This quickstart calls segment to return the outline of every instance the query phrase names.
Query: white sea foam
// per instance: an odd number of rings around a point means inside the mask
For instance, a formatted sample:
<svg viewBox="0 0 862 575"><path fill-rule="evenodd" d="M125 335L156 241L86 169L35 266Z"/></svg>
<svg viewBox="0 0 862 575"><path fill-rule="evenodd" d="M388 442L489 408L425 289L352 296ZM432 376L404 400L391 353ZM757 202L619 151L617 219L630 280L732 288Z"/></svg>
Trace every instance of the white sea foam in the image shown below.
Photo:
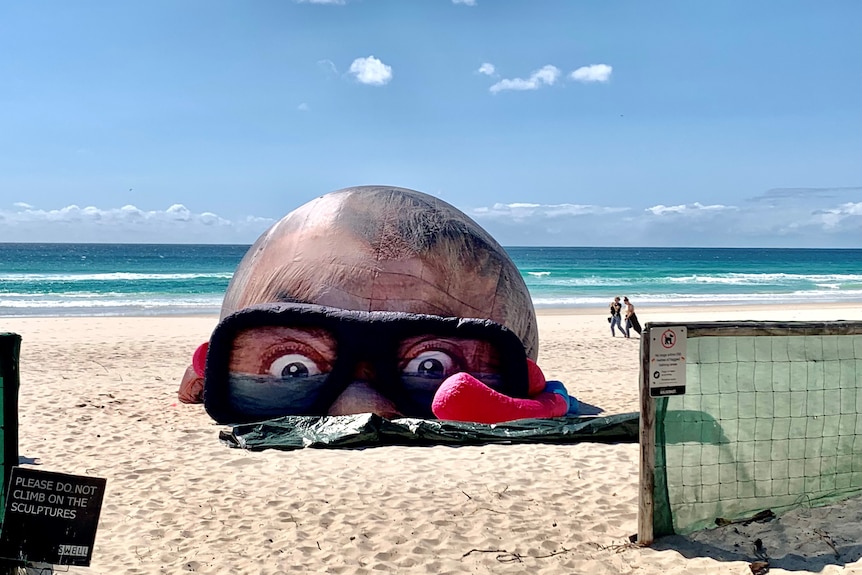
<svg viewBox="0 0 862 575"><path fill-rule="evenodd" d="M769 303L774 304L833 302L862 302L862 290L845 290L838 292L831 290L816 291L812 290L802 290L786 293L747 293L725 294L710 293L690 294L673 293L667 294L628 294L639 310L648 305L661 306L710 305L740 305ZM580 296L534 297L533 302L537 308L560 307L604 307L608 304L609 297Z"/></svg>
<svg viewBox="0 0 862 575"><path fill-rule="evenodd" d="M172 308L221 307L222 297L194 296L190 297L154 298L150 299L142 298L137 299L131 298L116 298L110 299L94 298L86 300L76 300L48 298L9 299L3 294L0 298L0 310L5 308L24 309L41 309L92 308L115 307L134 309L145 308Z"/></svg>
<svg viewBox="0 0 862 575"><path fill-rule="evenodd" d="M845 284L862 283L862 275L854 274L805 275L801 274L741 274L737 273L656 277L651 278L608 276L574 277L559 277L544 275L544 272L528 272L527 285L546 287L552 286L567 287L592 287L630 285L642 285L645 280L654 285L678 285L759 286L779 285L784 286L803 285L807 284L828 287Z"/></svg>
<svg viewBox="0 0 862 575"><path fill-rule="evenodd" d="M775 273L771 274L745 273L728 273L726 274L719 274L672 276L666 278L666 282L686 284L691 283L707 284L746 285L780 284L806 282L814 283L841 282L857 282L862 281L862 275L854 274L797 274Z"/></svg>
<svg viewBox="0 0 862 575"><path fill-rule="evenodd" d="M31 282L61 281L68 282L96 281L161 280L176 280L210 278L215 279L230 279L233 274L222 272L178 273L155 274L151 273L140 273L112 272L110 273L84 274L44 274L10 273L0 274L0 281Z"/></svg>
<svg viewBox="0 0 862 575"><path fill-rule="evenodd" d="M104 292L82 291L72 292L42 291L33 290L28 292L0 292L0 297L8 298L35 299L46 297L53 297L67 299L80 299L109 298L128 297L130 293L118 292Z"/></svg>
<svg viewBox="0 0 862 575"><path fill-rule="evenodd" d="M528 285L539 285L543 287L551 286L570 287L590 287L613 286L619 285L622 279L618 278L589 277L585 278L559 278L551 276L532 276L535 278L528 281ZM627 281L634 281L634 278Z"/></svg>
<svg viewBox="0 0 862 575"><path fill-rule="evenodd" d="M132 308L116 307L93 308L89 307L57 308L44 308L20 310L0 307L0 317L70 317L77 316L86 317L95 316L99 317L122 316L151 316L156 317L174 315L218 315L220 311L220 306L208 307L195 307L189 308L176 306L153 308L146 307Z"/></svg>

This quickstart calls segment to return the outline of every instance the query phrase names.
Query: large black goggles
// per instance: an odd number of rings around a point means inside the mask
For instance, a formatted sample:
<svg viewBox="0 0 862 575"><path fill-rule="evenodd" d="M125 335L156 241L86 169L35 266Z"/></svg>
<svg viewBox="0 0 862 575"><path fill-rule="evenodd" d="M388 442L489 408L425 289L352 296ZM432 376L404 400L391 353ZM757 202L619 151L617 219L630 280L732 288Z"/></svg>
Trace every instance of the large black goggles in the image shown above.
<svg viewBox="0 0 862 575"><path fill-rule="evenodd" d="M528 380L525 350L519 338L507 328L490 320L457 318L398 312L345 310L307 304L263 304L244 309L224 318L212 333L206 362L204 400L206 410L218 423L244 423L288 415L325 415L332 404L353 382L361 381L391 402L404 417L432 417L431 402L440 384L454 373L467 372L504 395L521 398L528 397Z"/></svg>

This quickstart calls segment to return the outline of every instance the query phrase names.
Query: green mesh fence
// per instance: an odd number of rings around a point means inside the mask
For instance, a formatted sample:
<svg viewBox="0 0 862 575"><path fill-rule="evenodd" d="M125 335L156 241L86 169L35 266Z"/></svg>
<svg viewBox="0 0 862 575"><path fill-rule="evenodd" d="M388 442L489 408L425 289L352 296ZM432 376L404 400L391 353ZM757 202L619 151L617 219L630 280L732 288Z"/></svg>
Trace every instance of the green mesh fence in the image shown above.
<svg viewBox="0 0 862 575"><path fill-rule="evenodd" d="M818 506L862 493L862 322L813 322L723 322L688 324L647 324L644 334L644 355L648 357L650 331L674 325L687 327L685 373L686 395L656 398L655 435L656 440L653 527L655 536L677 533L683 534L716 525L716 519L742 520L768 508L777 514L799 505Z"/></svg>

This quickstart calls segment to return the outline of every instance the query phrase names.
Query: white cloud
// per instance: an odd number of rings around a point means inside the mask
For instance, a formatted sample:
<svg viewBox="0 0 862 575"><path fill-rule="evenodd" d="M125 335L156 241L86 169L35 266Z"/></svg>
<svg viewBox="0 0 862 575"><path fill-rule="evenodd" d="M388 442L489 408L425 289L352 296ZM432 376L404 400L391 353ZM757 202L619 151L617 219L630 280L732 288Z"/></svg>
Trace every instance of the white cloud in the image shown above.
<svg viewBox="0 0 862 575"><path fill-rule="evenodd" d="M558 79L561 71L556 67L552 65L546 65L532 73L529 78L525 79L520 78L508 79L503 79L490 87L490 92L495 93L506 90L514 90L518 91L529 90L535 90L544 85L553 85Z"/></svg>
<svg viewBox="0 0 862 575"><path fill-rule="evenodd" d="M495 66L490 63L483 63L477 71L478 73L490 76L493 76L495 73Z"/></svg>
<svg viewBox="0 0 862 575"><path fill-rule="evenodd" d="M545 220L569 216L596 215L605 214L618 214L629 210L630 208L612 207L578 204L542 204L523 202L517 202L508 204L496 203L489 207L480 207L473 210L474 216L490 219L509 221L522 221L536 218Z"/></svg>
<svg viewBox="0 0 862 575"><path fill-rule="evenodd" d="M840 206L838 213L845 215L862 216L862 201L857 203L846 203Z"/></svg>
<svg viewBox="0 0 862 575"><path fill-rule="evenodd" d="M670 214L700 214L710 212L729 210L738 210L735 206L713 205L703 205L698 202L687 204L671 206L658 205L651 207L645 209L654 215L659 216Z"/></svg>
<svg viewBox="0 0 862 575"><path fill-rule="evenodd" d="M474 0L452 0L452 3L457 5L458 4L470 6L476 6L478 1Z"/></svg>
<svg viewBox="0 0 862 575"><path fill-rule="evenodd" d="M166 215L171 219L178 221L190 221L192 215L190 211L184 205L180 204L175 204L166 209Z"/></svg>
<svg viewBox="0 0 862 575"><path fill-rule="evenodd" d="M310 108L308 104L304 102L302 102L297 106L297 110L305 112L310 110Z"/></svg>
<svg viewBox="0 0 862 575"><path fill-rule="evenodd" d="M580 67L572 72L571 71L570 78L576 81L587 83L599 82L603 83L609 81L613 70L612 66L604 64L595 64L593 65Z"/></svg>
<svg viewBox="0 0 862 575"><path fill-rule="evenodd" d="M365 58L358 58L353 61L348 72L355 76L360 83L370 85L386 85L392 78L392 68L384 63L372 55Z"/></svg>
<svg viewBox="0 0 862 575"><path fill-rule="evenodd" d="M200 214L200 219L201 223L208 226L220 225L223 221L220 217L215 214L211 212L204 212Z"/></svg>
<svg viewBox="0 0 862 575"><path fill-rule="evenodd" d="M144 212L133 205L126 205L119 209L125 220L129 221L140 221L146 217ZM76 208L78 206L70 206Z"/></svg>
<svg viewBox="0 0 862 575"><path fill-rule="evenodd" d="M82 208L74 204L58 209L40 209L18 201L15 210L0 210L0 242L25 241L65 242L72 241L88 242L219 243L251 243L268 227L273 223L274 219L249 216L229 220L211 212L194 213L182 204L174 204L164 210L143 210L133 205L105 209L89 206Z"/></svg>
<svg viewBox="0 0 862 575"><path fill-rule="evenodd" d="M862 202L852 203L854 202L848 202L831 209L818 210L814 212L815 217L820 220L826 229L833 229L839 227L843 221L849 218L862 216Z"/></svg>
<svg viewBox="0 0 862 575"><path fill-rule="evenodd" d="M337 76L338 72L337 68L331 60L327 59L324 59L317 61L317 65L324 69L325 73L329 74L331 76Z"/></svg>

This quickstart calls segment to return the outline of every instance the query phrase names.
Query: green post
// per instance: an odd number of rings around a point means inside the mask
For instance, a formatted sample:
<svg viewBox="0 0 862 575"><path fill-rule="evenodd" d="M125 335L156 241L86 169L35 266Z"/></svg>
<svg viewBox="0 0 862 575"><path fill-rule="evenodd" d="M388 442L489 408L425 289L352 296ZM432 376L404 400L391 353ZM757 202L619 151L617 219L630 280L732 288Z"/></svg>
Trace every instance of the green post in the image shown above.
<svg viewBox="0 0 862 575"><path fill-rule="evenodd" d="M2 486L0 486L0 526L2 526L5 512L6 500L6 491L9 484L12 468L18 464L18 400L19 378L19 356L21 340L21 336L14 333L0 333L0 464L2 464Z"/></svg>

